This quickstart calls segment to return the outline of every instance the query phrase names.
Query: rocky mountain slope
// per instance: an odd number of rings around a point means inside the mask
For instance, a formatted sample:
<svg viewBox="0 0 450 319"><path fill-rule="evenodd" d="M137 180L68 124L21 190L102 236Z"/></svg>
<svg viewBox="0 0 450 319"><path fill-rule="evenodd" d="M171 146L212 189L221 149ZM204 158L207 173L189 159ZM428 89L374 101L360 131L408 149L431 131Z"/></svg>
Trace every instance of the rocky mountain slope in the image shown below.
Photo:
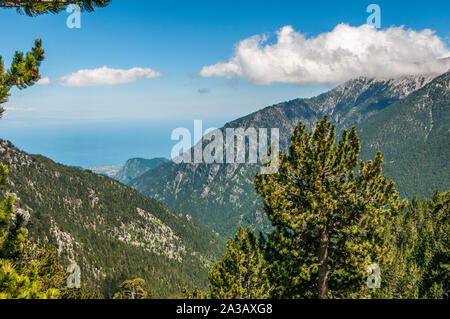
<svg viewBox="0 0 450 319"><path fill-rule="evenodd" d="M372 158L378 149L382 150L385 161L384 169L386 174L396 181L402 194L410 198L416 195L423 197L429 197L437 189L444 191L450 188L450 71L436 78L430 83L398 102L379 112L369 119L365 120L359 124L359 132L362 143L362 158Z"/></svg>
<svg viewBox="0 0 450 319"><path fill-rule="evenodd" d="M205 286L207 282L207 273L213 261L219 256L224 243L216 233L190 216L173 212L158 202L108 177L58 164L42 156L28 154L18 150L9 142L0 140L0 162L8 166L9 171L7 184L3 190L4 193L14 193L16 197L15 210L26 217L29 233L34 239L54 244L66 264L76 262L81 268L83 283L91 287L97 287L109 297L123 280L139 277L146 279L151 289L159 295L164 296L180 292L184 286Z"/></svg>
<svg viewBox="0 0 450 319"><path fill-rule="evenodd" d="M363 157L373 157L376 149L387 153L387 158L394 154L386 149L394 139L397 146L407 143L413 143L413 139L395 133L397 127L403 127L404 123L391 123L391 136L377 134L377 129L386 125L378 114L399 113L401 101L415 92L426 95L428 91L420 91L426 87L430 88L442 85L448 94L448 80L444 77L442 81L447 81L445 85L438 81L435 74L410 76L394 79L374 79L362 77L347 82L330 91L309 99L297 99L271 106L226 124L222 129L231 128L280 128L280 148L286 150L295 125L300 121L306 124L308 128L312 129L316 121L326 113L337 126L338 132L355 125L359 132L367 133L366 141L372 141L373 147L364 150ZM268 227L264 217L261 201L253 190L253 179L258 166L251 164L176 164L171 162L161 164L157 169L153 169L132 181L128 184L146 195L160 200L170 207L190 214L226 236L233 234L239 224L250 225L258 229L264 229ZM416 175L410 175L409 171L418 164L413 151L403 160L409 160L410 166L402 166L402 171L395 175L391 169L386 171L390 177L396 177L400 174L406 177L399 180L398 187L403 196L421 195L430 196L435 188L449 188L449 180L444 178L437 181L429 174L418 184ZM415 126L430 129L430 121L412 110L409 114L413 119L404 116L397 117L398 121L413 121ZM438 161L444 156L449 156L447 148L432 158L427 158L427 165L434 168L439 167ZM441 148L448 144L448 136L441 134L448 131L448 120L437 134L441 136ZM442 111L448 116L450 102L447 95L443 95L441 102L444 106ZM408 149L420 148L419 144L408 144ZM367 128L373 120L375 127ZM417 129L410 132L415 135ZM433 100L439 98L434 95Z"/></svg>
<svg viewBox="0 0 450 319"><path fill-rule="evenodd" d="M125 165L112 177L125 184L129 183L131 180L140 176L147 171L156 167L161 163L169 161L165 158L155 158L151 159L137 158L128 159Z"/></svg>

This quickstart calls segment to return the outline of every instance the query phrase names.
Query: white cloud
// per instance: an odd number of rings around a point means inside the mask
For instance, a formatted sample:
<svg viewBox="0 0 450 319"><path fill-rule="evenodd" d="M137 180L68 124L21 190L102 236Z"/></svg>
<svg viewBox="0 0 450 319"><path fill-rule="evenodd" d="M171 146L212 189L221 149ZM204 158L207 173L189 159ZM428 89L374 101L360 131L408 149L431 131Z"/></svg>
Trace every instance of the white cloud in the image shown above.
<svg viewBox="0 0 450 319"><path fill-rule="evenodd" d="M52 82L51 81L49 77L43 77L45 78L41 78L36 84L41 85L48 85Z"/></svg>
<svg viewBox="0 0 450 319"><path fill-rule="evenodd" d="M64 86L71 86L82 87L100 85L110 85L134 82L141 80L159 77L163 75L160 72L149 68L142 68L136 67L129 69L112 69L105 66L95 69L88 69L80 70L74 73L59 78L53 81L48 80L45 84L49 84L51 82L55 82Z"/></svg>
<svg viewBox="0 0 450 319"><path fill-rule="evenodd" d="M358 76L379 77L394 77L410 74L415 74L433 72L445 72L449 67L436 60L445 57L450 56L450 52L446 47L444 43L432 30L426 29L421 31L407 30L402 27L391 27L387 29L380 30L368 25L353 27L346 24L339 24L330 32L322 33L315 37L307 38L305 34L295 32L291 26L285 26L276 32L277 38L276 42L272 44L268 42L267 37L258 35L242 40L236 45L234 54L228 62L220 62L203 68L199 74L204 77L218 76L227 78L242 77L253 83L262 84L268 84L275 82L302 84L325 83L339 83Z"/></svg>

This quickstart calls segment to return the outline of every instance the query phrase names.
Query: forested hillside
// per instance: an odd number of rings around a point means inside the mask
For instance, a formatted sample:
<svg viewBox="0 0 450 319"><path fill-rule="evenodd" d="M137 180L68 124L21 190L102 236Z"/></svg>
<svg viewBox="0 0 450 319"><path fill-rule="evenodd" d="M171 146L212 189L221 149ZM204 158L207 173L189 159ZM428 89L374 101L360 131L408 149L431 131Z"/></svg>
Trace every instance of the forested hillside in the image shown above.
<svg viewBox="0 0 450 319"><path fill-rule="evenodd" d="M428 199L436 190L445 190L450 189L450 72L447 72L399 102L393 104L379 112L372 117L360 123L359 130L363 145L362 157L366 159L373 157L377 150L382 150L386 162L385 167L386 175L396 180L401 194L410 198L417 196Z"/></svg>
<svg viewBox="0 0 450 319"><path fill-rule="evenodd" d="M1 140L0 145L0 162L8 166L9 172L3 193L14 193L16 197L15 211L27 219L27 227L32 238L55 245L66 266L70 262L76 262L81 268L83 283L92 288L99 288L107 296L111 296L123 280L138 277L144 278L152 291L161 296L167 296L181 291L184 286L205 286L207 282L207 272L223 247L223 242L217 234L188 215L173 212L161 204L110 178L74 168L58 164L43 156L27 154L18 150L9 142Z"/></svg>
<svg viewBox="0 0 450 319"><path fill-rule="evenodd" d="M422 200L414 198L405 210L391 221L387 229L391 240L394 244L394 266L389 268L383 277L385 279L388 293L383 297L390 298L449 298L450 286L450 255L449 251L450 243L449 237L450 229L450 190L442 193L435 193L430 199Z"/></svg>

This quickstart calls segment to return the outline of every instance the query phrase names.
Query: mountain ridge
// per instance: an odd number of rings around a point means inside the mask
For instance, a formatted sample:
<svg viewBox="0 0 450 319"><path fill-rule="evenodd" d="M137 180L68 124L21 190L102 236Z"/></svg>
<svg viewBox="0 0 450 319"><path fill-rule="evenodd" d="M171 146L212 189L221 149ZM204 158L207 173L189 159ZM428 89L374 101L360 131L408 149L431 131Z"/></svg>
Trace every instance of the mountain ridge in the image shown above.
<svg viewBox="0 0 450 319"><path fill-rule="evenodd" d="M186 164L164 163L156 169L151 170L130 182L129 185L146 195L158 199L173 209L188 212L217 231L228 236L232 235L238 225L249 225L261 230L270 227L265 220L261 202L253 188L253 178L258 168L255 164ZM278 127L280 131L280 148L285 152L289 144L291 133L299 121L306 125L308 130L312 130L316 122L325 114L336 124L339 136L341 131L354 125L358 128L360 123L367 123L373 116L433 82L440 75L434 74L409 76L394 79L373 79L362 77L346 82L329 91L308 99L296 99L266 107L258 111L225 124L221 129L241 127L245 129L250 127L265 128ZM362 154L363 158L375 155Z"/></svg>
<svg viewBox="0 0 450 319"><path fill-rule="evenodd" d="M161 203L149 198L111 178L59 164L41 155L31 155L17 149L8 141L0 140L0 162L8 166L9 172L3 194L12 193L16 196L15 212L23 215L27 221L26 226L32 238L55 246L64 264L75 262L81 267L83 284L95 289L99 288L106 296L110 296L123 280L138 277L145 278L153 291L161 296L180 293L183 287L206 286L209 267L220 254L224 245L223 240L213 231L197 221L189 215L177 213L167 208Z"/></svg>
<svg viewBox="0 0 450 319"><path fill-rule="evenodd" d="M126 162L114 176L111 176L115 179L125 184L129 183L133 179L143 174L150 169L156 168L159 164L165 162L169 161L168 159L161 157L149 159L141 158L129 158Z"/></svg>

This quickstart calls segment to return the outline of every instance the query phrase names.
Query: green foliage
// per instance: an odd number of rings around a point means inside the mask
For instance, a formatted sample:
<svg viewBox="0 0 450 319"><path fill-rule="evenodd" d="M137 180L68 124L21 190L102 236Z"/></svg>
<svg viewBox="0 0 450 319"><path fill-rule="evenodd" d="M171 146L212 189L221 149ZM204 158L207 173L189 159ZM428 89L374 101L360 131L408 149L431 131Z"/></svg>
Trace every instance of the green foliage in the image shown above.
<svg viewBox="0 0 450 319"><path fill-rule="evenodd" d="M187 299L210 299L211 296L210 293L206 293L201 291L198 287L196 287L190 292L185 286L182 293L183 297L177 298L179 297L175 297L172 299L178 299L182 298Z"/></svg>
<svg viewBox="0 0 450 319"><path fill-rule="evenodd" d="M10 89L14 86L20 89L23 89L36 83L40 79L39 68L40 64L44 59L44 51L42 48L42 41L39 39L35 39L35 44L31 52L25 53L16 51L10 67L9 69L5 69L2 57L0 55L0 105L8 101L9 93ZM4 109L0 107L0 118L3 113Z"/></svg>
<svg viewBox="0 0 450 319"><path fill-rule="evenodd" d="M7 195L3 200L0 205L0 254L1 252L0 258L5 258L10 256L11 252L9 251L9 247L4 247L9 245L11 242L15 242L20 238L10 238L15 233L10 233L10 228L11 216L14 210L13 208L14 198L12 195ZM8 168L4 165L0 165L0 187L4 187L6 176L8 173ZM17 237L19 234L15 234Z"/></svg>
<svg viewBox="0 0 450 319"><path fill-rule="evenodd" d="M385 219L402 208L405 204L400 203L393 183L384 178L381 173L382 156L378 152L375 161L360 162L359 172L355 175L360 147L360 142L354 127L350 133L344 130L341 140L335 145L335 128L325 116L317 125L313 133L307 132L306 126L301 123L295 128L288 156L280 152L280 167L277 173L270 175L257 174L255 181L255 189L264 199L266 213L276 230L269 235L265 256L269 266L268 272L272 283L276 286L271 294L275 297L290 298L339 298L365 296L369 294L364 288L367 266L374 263L385 266L392 262L391 249L385 239L383 226Z"/></svg>
<svg viewBox="0 0 450 319"><path fill-rule="evenodd" d="M400 214L395 214L404 207L394 186L381 173L383 160L379 151L374 161L361 162L357 170L360 142L355 129L343 132L341 141L335 144L335 128L325 117L311 134L303 123L295 128L288 154L280 153L280 171L274 175L256 175L255 189L264 199L265 210L275 230L260 244L248 227L245 232L240 226L234 238L229 240L225 254L209 273L210 291L204 294L196 285L206 286L206 271L220 250L221 240L207 228L189 217L176 214L159 204L110 179L58 165L40 156L27 156L2 142L2 158L15 171L0 207L0 298L103 298L99 292L91 292L86 286L100 288L109 296L123 278L144 277L124 281L113 297L120 299L158 298L147 286L146 279L156 291L169 294L188 284L183 293L185 298L262 298L271 297L294 298L343 298L366 297L401 298L448 298L450 265L448 248L450 192L437 193L428 201L415 200ZM448 143L449 139L448 90L449 72L405 98L393 93L405 91L384 82L361 79L353 81L351 90L340 88L312 99L294 101L266 109L260 125L254 125L246 118L241 119L243 126L278 127L287 129L280 138L284 146L288 131L300 117L310 123L325 113L332 113L341 128L359 122L363 132L362 137L367 147L361 158L370 159L373 151L381 149L388 158L386 174L400 182L402 195L427 195L434 189L448 185L449 178ZM132 185L141 189L151 175L163 184L147 191L148 195L167 192L165 200L175 207L194 214L223 233L228 233L238 224L255 224L264 229L265 224L255 212L258 203L247 179L257 169L254 165L245 171L240 168L234 183L226 183L229 171L223 166L215 177L217 184L208 186L209 195L219 197L214 202L203 196L203 187L212 175L204 166L200 165L188 187L173 200L163 178L175 179L179 172L168 163L169 173L152 171ZM11 87L22 89L33 85L40 79L39 66L45 55L38 38L30 53L16 52L9 69L5 69L0 55L0 105L7 102ZM0 7L11 8L31 16L62 11L70 4L77 4L86 12L107 5L111 0L85 0L53 1L0 1ZM83 266L85 285L77 290L65 286L67 275L60 261L59 253L66 261L77 258ZM377 262L382 268L382 289L369 290L365 286L366 266ZM0 186L5 186L7 167L0 164ZM14 206L34 213L29 221L20 211L14 214ZM210 213L218 207L229 212L218 217ZM235 189L247 196L246 201L236 201ZM26 222L31 234L37 241L27 238ZM330 112L329 101L339 101ZM12 191L20 195L16 204ZM202 189L201 193L193 193L191 189ZM148 233L158 237L149 241ZM170 248L163 245L172 239ZM58 253L47 241L58 247ZM0 118L4 111L0 106Z"/></svg>
<svg viewBox="0 0 450 319"><path fill-rule="evenodd" d="M400 214L388 224L388 235L391 241L395 243L394 264L382 273L382 282L385 287L378 296L385 298L449 298L450 284L449 274L450 270L449 236L450 230L450 191L442 193L437 192L430 200L421 201L417 198Z"/></svg>
<svg viewBox="0 0 450 319"><path fill-rule="evenodd" d="M146 284L145 280L141 278L136 278L132 280L127 280L122 283L119 288L119 292L115 293L113 299L159 299L151 290L145 290L144 288Z"/></svg>
<svg viewBox="0 0 450 319"><path fill-rule="evenodd" d="M18 266L24 269L35 267L38 275L41 288L45 291L54 288L58 289L60 298L65 299L102 299L103 297L99 291L91 291L83 282L81 288L71 288L67 287L67 280L68 274L62 265L56 250L53 246L29 239L27 239L21 246L20 254L18 256L14 261Z"/></svg>
<svg viewBox="0 0 450 319"><path fill-rule="evenodd" d="M26 237L27 231L23 226L25 220L21 213L15 213L13 208L14 198L12 195L7 195L0 207L0 299L50 299L63 298L67 299L80 298L94 298L101 297L97 294L95 295L85 288L80 288L76 293L66 286L67 275L60 263L56 251L53 247L40 244L39 242L34 242ZM5 177L8 171L5 165L0 165L0 185L4 185Z"/></svg>
<svg viewBox="0 0 450 319"><path fill-rule="evenodd" d="M93 11L95 7L105 7L112 1L110 0L45 0L13 0L9 1L0 1L0 7L8 9L15 8L19 14L26 14L29 16L34 16L51 13L57 13L62 11L66 9L70 4L74 4L79 6L81 10L88 11Z"/></svg>
<svg viewBox="0 0 450 319"><path fill-rule="evenodd" d="M65 274L54 249L33 242L26 238L27 231L24 227L26 217L20 212L14 213L14 207L15 197L8 193L0 204L0 299L14 299L18 298L35 299L53 299L63 297L68 298L92 296L88 290L81 288L75 294L64 286L67 274ZM41 63L44 59L44 52L41 39L35 39L35 45L30 52L26 53L16 51L9 69L5 69L2 57L0 55L0 105L8 101L9 92L12 87L23 89L33 85L40 79L39 68ZM29 15L34 15L62 11L69 3L77 3L83 10L91 11L94 6L105 6L110 0L42 1L31 1L0 1L0 7L11 8L16 8L19 13L24 12ZM8 170L7 166L0 164L0 188L4 187ZM0 106L0 118L5 110Z"/></svg>
<svg viewBox="0 0 450 319"><path fill-rule="evenodd" d="M64 287L66 275L61 267L53 249L39 245L26 238L27 231L24 227L25 218L20 212L14 213L15 196L7 193L0 205L0 299L14 299L18 298L49 299L64 297ZM25 54L16 51L9 69L5 69L1 55L0 58L0 105L8 101L9 92L12 87L23 89L33 85L40 79L39 68L41 63L44 59L44 52L41 39L36 39L32 51ZM0 187L4 187L8 170L7 166L0 164ZM0 118L5 110L0 107Z"/></svg>
<svg viewBox="0 0 450 319"><path fill-rule="evenodd" d="M266 266L262 259L262 253L258 241L249 227L245 232L240 226L234 238L229 240L227 244L227 249L221 260L215 264L209 274L210 288L211 297L215 299L245 299L268 298L270 288L266 272Z"/></svg>
<svg viewBox="0 0 450 319"><path fill-rule="evenodd" d="M49 298L54 298L58 297L64 299L100 299L104 297L98 292L93 292L83 285L81 288L68 288L66 282L68 274L62 266L60 260L54 247L37 242L27 238L21 245L19 253L12 261L14 269L21 273L31 274L35 279L34 284L36 291L46 292L40 297ZM30 298L37 298L35 294L31 294Z"/></svg>
<svg viewBox="0 0 450 319"><path fill-rule="evenodd" d="M58 164L44 157L35 155L31 156L14 148L11 143L0 141L0 161L8 164L11 172L6 189L17 194L18 198L15 206L31 214L26 226L32 238L58 247L62 264L67 267L69 261L75 261L81 268L82 284L93 291L99 290L107 297L112 297L120 283L127 279L140 277L146 280L156 294L166 297L179 292L186 286L191 289L196 286L206 288L208 284L208 270L223 250L224 241L208 228L192 218L170 211L160 203L110 178Z"/></svg>
<svg viewBox="0 0 450 319"><path fill-rule="evenodd" d="M22 227L24 219L20 213L13 216L14 210L13 206L14 198L12 195L8 195L3 201L0 206L0 299L7 299L28 298L39 299L58 298L60 294L59 290L55 289L44 284L48 280L40 275L48 276L50 274L42 274L42 265L46 262L41 258L23 258L23 252L27 247L25 241L26 229ZM0 164L0 186L4 186L5 177L8 172L6 166Z"/></svg>
<svg viewBox="0 0 450 319"><path fill-rule="evenodd" d="M59 298L60 292L56 289L48 289L47 291L43 291L40 283L40 279L37 273L36 267L34 266L26 271L22 272L17 271L14 265L6 259L0 259L0 299L54 299Z"/></svg>

